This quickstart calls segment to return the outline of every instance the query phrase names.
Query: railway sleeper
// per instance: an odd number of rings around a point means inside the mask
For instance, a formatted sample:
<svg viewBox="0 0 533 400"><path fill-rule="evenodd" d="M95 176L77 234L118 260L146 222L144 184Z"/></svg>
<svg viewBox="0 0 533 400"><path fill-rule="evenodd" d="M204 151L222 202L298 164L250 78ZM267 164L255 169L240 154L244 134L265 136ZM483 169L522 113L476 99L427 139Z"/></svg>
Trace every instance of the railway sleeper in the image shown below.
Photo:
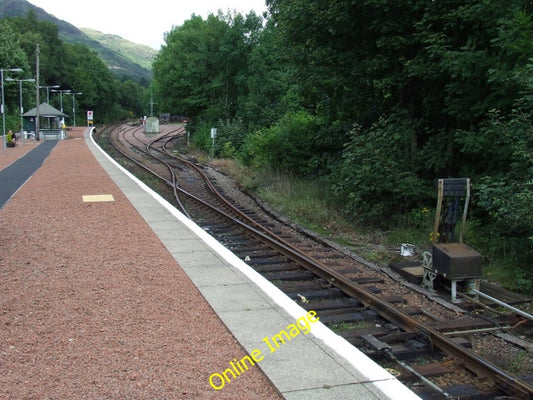
<svg viewBox="0 0 533 400"><path fill-rule="evenodd" d="M320 313L320 321L327 325L329 324L354 323L364 321L374 321L378 319L377 315L374 311L370 310L364 310L364 311L345 313L327 315L326 313Z"/></svg>
<svg viewBox="0 0 533 400"><path fill-rule="evenodd" d="M221 233L217 233L218 238L221 242L234 245L236 244L240 244L248 242L249 244L250 240L241 234L229 233L223 232L219 232Z"/></svg>
<svg viewBox="0 0 533 400"><path fill-rule="evenodd" d="M432 362L427 364L415 365L412 366L415 371L422 375L426 377L434 377L441 376L454 372L448 365L442 362Z"/></svg>
<svg viewBox="0 0 533 400"><path fill-rule="evenodd" d="M233 246L240 246L247 247L256 243L248 236L247 236L245 232L232 230L231 228L225 227L220 227L222 228L214 233L217 235L226 238L231 238L233 242Z"/></svg>
<svg viewBox="0 0 533 400"><path fill-rule="evenodd" d="M451 320L437 322L428 324L433 328L438 330L441 332L448 332L464 330L470 330L488 328L495 326L495 323L491 322L486 319L479 318L473 319L463 318Z"/></svg>
<svg viewBox="0 0 533 400"><path fill-rule="evenodd" d="M342 275L352 274L361 273L361 270L355 267L351 267L347 268L344 268L337 271L339 273L344 274Z"/></svg>
<svg viewBox="0 0 533 400"><path fill-rule="evenodd" d="M293 294L295 299L300 299L299 294L306 293L312 293L315 291L319 292L324 293L324 298L332 298L343 297L343 294L336 294L339 292L335 291L328 295L327 291L331 291L337 289L330 286L328 282L320 278L313 281L273 281L280 290L287 294L292 298ZM313 297L310 297L303 295L308 300L315 298L319 298L315 295L310 295Z"/></svg>
<svg viewBox="0 0 533 400"><path fill-rule="evenodd" d="M432 353L432 346L426 337L410 332L402 332L388 335L378 338L372 335L364 335L361 337L365 343L365 352L370 355L374 355L380 357L388 357L387 352L393 355L400 360L413 360L422 357L427 357L428 354Z"/></svg>
<svg viewBox="0 0 533 400"><path fill-rule="evenodd" d="M247 262L255 268L257 265L258 269L261 266L269 267L272 266L279 266L283 267L283 266L287 267L287 260L285 257L277 255L278 256L272 256L252 258ZM301 265L297 267L301 269Z"/></svg>
<svg viewBox="0 0 533 400"><path fill-rule="evenodd" d="M289 272L268 272L263 274L266 278L270 280L297 281L310 281L316 279L316 275L308 271L304 270Z"/></svg>
<svg viewBox="0 0 533 400"><path fill-rule="evenodd" d="M345 294L341 290L337 288L328 288L326 289L313 290L289 291L285 292L287 296L294 300L300 300L302 295L308 301L321 300L332 299L345 298Z"/></svg>
<svg viewBox="0 0 533 400"><path fill-rule="evenodd" d="M486 391L469 384L458 385L448 386L443 389L454 398L464 400L511 400L516 398L503 395L501 392L495 390L493 391Z"/></svg>
<svg viewBox="0 0 533 400"><path fill-rule="evenodd" d="M258 242L254 242L249 239L242 242L236 243L232 246L232 250L239 256L248 256L252 257L259 256L263 254L270 255L279 255L279 252Z"/></svg>
<svg viewBox="0 0 533 400"><path fill-rule="evenodd" d="M237 255L241 256L249 256L251 257L258 254L268 253L269 254L280 254L275 250L271 249L261 244L257 243L253 244L253 243L248 242L243 244L240 246L234 246L233 250Z"/></svg>
<svg viewBox="0 0 533 400"><path fill-rule="evenodd" d="M357 283L362 285L363 284L382 283L384 283L384 279L383 278L375 277L362 277L358 278L350 278L351 280L356 282Z"/></svg>
<svg viewBox="0 0 533 400"><path fill-rule="evenodd" d="M451 338L450 339L451 341L465 348L472 348L472 342L467 338L463 336L459 336Z"/></svg>
<svg viewBox="0 0 533 400"><path fill-rule="evenodd" d="M398 332L400 329L392 324L382 324L374 323L373 325L366 328L358 329L346 329L341 331L337 333L343 337L352 344L358 348L364 346L364 340L361 338L365 335L372 335L378 337L387 335L394 332Z"/></svg>
<svg viewBox="0 0 533 400"><path fill-rule="evenodd" d="M214 224L213 219L205 220L199 221L201 220L196 219L195 222L204 230L212 235L216 235L228 230L229 229L227 224Z"/></svg>
<svg viewBox="0 0 533 400"><path fill-rule="evenodd" d="M341 316L348 315L352 313L362 313L366 311L366 307L360 303L359 304L355 304L351 307L341 308L335 308L322 310L319 314L320 315L322 321L326 316ZM314 308L312 310L316 311Z"/></svg>
<svg viewBox="0 0 533 400"><path fill-rule="evenodd" d="M286 271L285 272L293 271L297 271L301 270L301 266L300 266L296 264L292 264L286 265L288 264L260 265L255 265L254 263L254 269L258 272L259 272L263 274L270 273ZM251 258L248 262L253 264L255 259Z"/></svg>
<svg viewBox="0 0 533 400"><path fill-rule="evenodd" d="M319 300L306 303L302 307L308 311L313 310L317 312L325 311L333 309L338 309L340 310L348 308L356 307L360 307L363 305L359 301L353 298L339 298L341 299L323 300Z"/></svg>

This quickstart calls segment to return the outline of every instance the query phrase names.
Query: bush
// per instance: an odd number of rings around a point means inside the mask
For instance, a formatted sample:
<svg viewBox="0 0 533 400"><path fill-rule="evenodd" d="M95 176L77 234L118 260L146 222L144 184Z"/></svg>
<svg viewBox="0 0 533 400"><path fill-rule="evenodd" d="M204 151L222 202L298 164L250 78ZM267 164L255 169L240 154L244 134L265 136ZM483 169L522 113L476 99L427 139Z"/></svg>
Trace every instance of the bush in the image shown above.
<svg viewBox="0 0 533 400"><path fill-rule="evenodd" d="M319 119L304 111L288 112L277 124L270 128L257 131L245 139L242 156L244 162L257 168L272 168L302 177L310 176L316 171L317 159L321 153L315 149L315 143L314 139L321 128Z"/></svg>
<svg viewBox="0 0 533 400"><path fill-rule="evenodd" d="M385 224L391 216L406 213L426 197L427 183L417 176L416 169L410 154L410 142L414 133L414 129L409 122L398 115L391 115L390 117L382 118L369 129L364 131L357 125L351 132L351 138L345 147L342 157L336 172L331 175L333 185L336 196L345 205L345 209L357 219L381 225Z"/></svg>
<svg viewBox="0 0 533 400"><path fill-rule="evenodd" d="M471 164L469 172L473 182L473 212L483 221L487 236L494 245L491 250L494 254L529 263L533 260L533 136L531 132L532 124L531 117L524 113L516 112L504 119L497 111L492 111L487 121L481 127L479 132L461 132L458 138L462 153L471 160L476 160L475 164Z"/></svg>

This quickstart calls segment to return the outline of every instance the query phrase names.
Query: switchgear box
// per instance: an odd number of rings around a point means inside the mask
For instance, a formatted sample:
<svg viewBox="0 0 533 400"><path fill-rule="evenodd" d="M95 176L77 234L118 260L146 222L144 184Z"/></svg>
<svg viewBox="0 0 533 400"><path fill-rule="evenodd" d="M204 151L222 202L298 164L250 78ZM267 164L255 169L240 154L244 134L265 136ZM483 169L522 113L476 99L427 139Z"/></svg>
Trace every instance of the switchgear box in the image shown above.
<svg viewBox="0 0 533 400"><path fill-rule="evenodd" d="M449 280L477 279L481 277L482 267L482 256L477 252L464 243L438 243L433 245L432 252L432 269L439 275Z"/></svg>

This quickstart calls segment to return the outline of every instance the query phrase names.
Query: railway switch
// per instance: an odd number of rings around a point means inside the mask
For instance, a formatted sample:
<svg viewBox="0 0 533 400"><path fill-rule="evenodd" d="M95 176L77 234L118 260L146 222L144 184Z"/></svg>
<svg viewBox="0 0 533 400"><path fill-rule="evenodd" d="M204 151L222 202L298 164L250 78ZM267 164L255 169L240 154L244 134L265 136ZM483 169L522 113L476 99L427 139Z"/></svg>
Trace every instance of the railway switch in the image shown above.
<svg viewBox="0 0 533 400"><path fill-rule="evenodd" d="M463 242L463 238L470 196L470 179L466 178L451 178L437 180L438 198L433 231L431 236L433 243L431 251L423 251L423 264L424 270L423 285L431 289L437 275L449 281L451 285L451 302L457 302L457 282L466 282L467 291L479 290L482 267L482 256ZM462 214L458 240L456 243L456 227L461 207Z"/></svg>

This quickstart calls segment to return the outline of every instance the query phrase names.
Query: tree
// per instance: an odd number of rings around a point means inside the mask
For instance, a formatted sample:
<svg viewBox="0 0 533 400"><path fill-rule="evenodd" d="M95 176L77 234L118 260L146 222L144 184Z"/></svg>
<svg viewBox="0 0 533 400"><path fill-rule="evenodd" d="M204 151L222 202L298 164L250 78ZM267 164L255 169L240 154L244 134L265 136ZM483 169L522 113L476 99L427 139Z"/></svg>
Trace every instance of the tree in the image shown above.
<svg viewBox="0 0 533 400"><path fill-rule="evenodd" d="M124 101L128 107L133 103L142 99L125 98L128 93L132 96L136 96L140 93L135 90L122 92L119 100L118 91L119 84L115 76L98 56L86 46L79 44L65 44L58 36L58 27L53 23L46 21L38 21L34 13L30 11L26 17L7 18L1 21L6 28L2 28L0 34L11 35L6 41L5 49L11 58L20 54L25 60L24 64L28 73L27 77L35 77L35 54L36 44L40 45L40 85L58 85L63 89L70 89L74 92L82 92L83 95L76 96L76 102L77 120L84 120L86 110L93 110L97 123L117 120L128 117L128 111L121 106L120 101ZM59 96L52 96L49 103L59 108ZM72 98L63 97L64 102L71 102ZM65 105L64 109L68 111L69 107Z"/></svg>
<svg viewBox="0 0 533 400"><path fill-rule="evenodd" d="M38 21L34 12L30 10L26 17L15 17L10 20L11 24L17 32L20 43L30 62L33 73L35 78L36 54L35 56L36 43L40 46L39 58L40 64L40 80L41 84L60 85L64 83L63 78L64 74L61 68L64 58L64 49L63 44L58 35L58 27L54 23L47 21Z"/></svg>
<svg viewBox="0 0 533 400"><path fill-rule="evenodd" d="M124 109L130 112L130 115L135 116L139 116L143 115L144 108L144 102L145 94L146 90L137 83L131 80L127 80L120 84L118 90L118 94L119 102Z"/></svg>
<svg viewBox="0 0 533 400"><path fill-rule="evenodd" d="M17 73L10 73L9 77L16 78L24 78L29 76L30 69L29 66L28 59L21 47L17 36L10 23L6 20L0 20L0 69L22 68L23 72ZM18 87L15 85L7 85L4 89L5 107L6 114L14 110L18 110ZM10 110L7 108L11 105L13 105ZM6 72L4 78L8 77Z"/></svg>
<svg viewBox="0 0 533 400"><path fill-rule="evenodd" d="M289 95L291 86L289 78L290 65L287 59L275 26L272 21L268 20L264 29L258 33L258 37L254 41L254 45L250 53L246 77L246 87L240 95L238 113L250 131L264 127L269 127L276 123L284 113L299 110L300 102Z"/></svg>
<svg viewBox="0 0 533 400"><path fill-rule="evenodd" d="M246 95L247 88L246 81L249 55L252 50L258 30L261 26L260 21L253 13L245 18L239 14L224 17L220 12L217 16L210 14L206 20L194 15L181 26L175 28L166 36L165 43L153 64L154 74L154 84L162 109L200 119L215 122L219 119L234 119L237 114L239 98Z"/></svg>
<svg viewBox="0 0 533 400"><path fill-rule="evenodd" d="M65 79L68 83L65 88L70 89L74 92L81 92L82 94L76 97L76 104L77 118L84 118L85 110L92 110L97 121L103 120L104 121L115 120L124 118L128 115L123 108L118 104L118 83L110 71L97 54L86 46L81 44L64 44L65 50L65 62L62 67L64 72Z"/></svg>

